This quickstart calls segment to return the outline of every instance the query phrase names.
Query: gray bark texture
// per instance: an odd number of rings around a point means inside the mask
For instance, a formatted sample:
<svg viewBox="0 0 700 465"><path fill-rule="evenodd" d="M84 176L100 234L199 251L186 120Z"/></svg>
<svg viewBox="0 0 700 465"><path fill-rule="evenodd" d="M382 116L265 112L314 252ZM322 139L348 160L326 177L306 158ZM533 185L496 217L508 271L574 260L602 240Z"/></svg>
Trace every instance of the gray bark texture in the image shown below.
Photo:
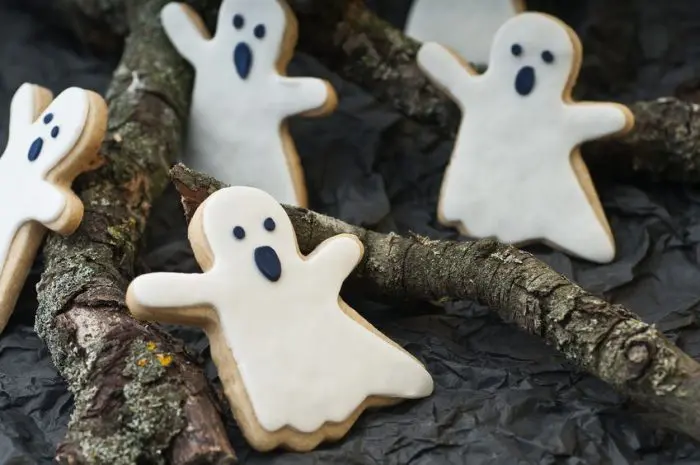
<svg viewBox="0 0 700 465"><path fill-rule="evenodd" d="M139 463L200 464L205 463L228 464L237 461L221 421L220 406L200 366L189 357L182 344L154 326L142 325L131 317L125 304L125 289L133 275L138 248L152 203L168 184L168 170L180 145L189 103L192 71L171 46L160 25L159 12L168 0L125 0L116 16L123 17L129 30L121 60L107 94L109 109L108 132L100 152L106 163L99 169L78 179L75 186L86 208L80 229L68 238L50 234L44 247L45 267L38 289L37 332L46 343L55 364L74 396L75 408L65 440L58 446L57 459L60 463L128 465ZM203 8L205 2L192 2L194 7Z"/></svg>
<svg viewBox="0 0 700 465"><path fill-rule="evenodd" d="M700 440L700 365L676 346L652 325L648 325L624 307L611 304L587 292L552 269L531 254L493 240L481 240L469 242L440 241L418 236L404 237L398 235L373 232L309 210L285 206L295 229L301 252L308 255L324 240L341 233L354 234L364 243L365 255L350 278L361 288L394 298L444 302L473 299L487 305L504 320L531 334L538 336L565 355L573 365L594 375L630 397L654 416L660 424ZM191 170L182 165L176 165L171 171L171 177L181 195L186 219L190 220L198 206L212 193L226 186L212 177Z"/></svg>

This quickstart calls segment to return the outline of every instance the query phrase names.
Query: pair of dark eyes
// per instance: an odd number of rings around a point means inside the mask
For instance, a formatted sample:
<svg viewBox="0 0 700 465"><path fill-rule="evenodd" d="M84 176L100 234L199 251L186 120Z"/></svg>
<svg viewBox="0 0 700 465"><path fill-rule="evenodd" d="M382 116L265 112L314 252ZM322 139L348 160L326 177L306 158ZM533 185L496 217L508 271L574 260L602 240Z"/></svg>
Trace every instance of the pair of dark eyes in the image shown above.
<svg viewBox="0 0 700 465"><path fill-rule="evenodd" d="M541 57L544 62L548 64L552 63L554 60L554 56L552 52L546 50L541 53ZM522 55L524 50L521 45L516 43L511 46L511 52L514 56L518 57Z"/></svg>
<svg viewBox="0 0 700 465"><path fill-rule="evenodd" d="M245 23L245 20L243 16L237 13L233 18L233 24L236 29L239 30L243 28ZM254 28L253 32L256 38L261 39L265 37L266 33L266 29L263 24L259 24Z"/></svg>
<svg viewBox="0 0 700 465"><path fill-rule="evenodd" d="M276 223L272 218L268 217L263 221L263 226L266 230L270 232L274 231L276 227ZM233 234L236 239L240 240L244 239L246 234L244 228L240 226L233 227Z"/></svg>
<svg viewBox="0 0 700 465"><path fill-rule="evenodd" d="M44 124L48 125L49 124L53 121L54 117L53 113L49 113L44 116L43 120ZM51 131L51 135L54 139L58 136L59 132L59 128L58 126L54 126Z"/></svg>

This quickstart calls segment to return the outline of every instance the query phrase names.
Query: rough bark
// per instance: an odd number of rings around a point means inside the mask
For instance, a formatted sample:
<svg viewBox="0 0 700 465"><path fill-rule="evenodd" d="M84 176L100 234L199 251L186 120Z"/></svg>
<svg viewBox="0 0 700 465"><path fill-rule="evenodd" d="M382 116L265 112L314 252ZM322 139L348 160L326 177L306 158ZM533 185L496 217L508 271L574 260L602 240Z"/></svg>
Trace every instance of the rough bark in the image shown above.
<svg viewBox="0 0 700 465"><path fill-rule="evenodd" d="M305 209L285 207L293 223L302 253L308 254L325 239L342 232L357 235L365 245L365 255L351 276L356 284L391 297L445 302L455 300L475 299L487 305L505 320L530 333L538 336L563 353L571 363L608 383L656 416L661 424L700 440L700 365L671 342L653 326L645 323L624 307L611 304L585 291L528 253L492 240L481 240L470 242L438 241L419 236L403 237L393 234L386 235L364 229ZM187 221L205 198L225 185L214 179L177 164L171 171L171 177L181 195Z"/></svg>
<svg viewBox="0 0 700 465"><path fill-rule="evenodd" d="M108 133L100 152L106 162L99 170L79 178L76 189L85 205L85 215L80 229L68 238L50 234L44 247L45 269L38 287L37 332L46 343L56 366L74 395L75 408L65 440L58 448L57 458L60 463L127 465L138 463L169 463L174 464L235 463L235 456L226 436L217 402L200 367L190 359L181 345L153 326L144 326L130 316L124 302L126 286L133 275L137 251L153 199L167 186L169 168L178 149L188 109L192 72L170 45L161 28L158 13L167 0L126 0L123 5L130 32L125 44L124 53L107 94L109 109ZM191 2L201 9L204 2Z"/></svg>
<svg viewBox="0 0 700 465"><path fill-rule="evenodd" d="M453 139L461 119L461 114L455 103L429 82L416 63L416 57L420 44L404 35L401 31L379 18L365 7L363 0L336 0L332 2L317 0L290 0L299 20L299 48L313 55L345 79L366 89L376 98L391 105L408 117L424 126L424 131L436 133ZM621 138L583 144L583 155L594 166L605 166L608 174L623 176L632 173L643 173L654 178L685 182L700 182L700 129L699 106L673 98L635 103L629 106L636 118L636 129Z"/></svg>

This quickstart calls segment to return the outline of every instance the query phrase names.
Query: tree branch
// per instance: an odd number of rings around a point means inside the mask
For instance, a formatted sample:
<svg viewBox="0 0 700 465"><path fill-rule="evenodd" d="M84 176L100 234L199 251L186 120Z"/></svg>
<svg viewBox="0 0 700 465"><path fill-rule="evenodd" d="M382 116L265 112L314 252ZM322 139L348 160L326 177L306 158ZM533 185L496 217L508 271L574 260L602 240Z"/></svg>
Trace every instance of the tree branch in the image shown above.
<svg viewBox="0 0 700 465"><path fill-rule="evenodd" d="M36 319L36 330L46 343L56 366L67 382L75 398L75 408L66 438L57 451L58 462L70 464L99 464L170 463L174 464L235 463L235 456L226 436L216 401L201 370L185 352L184 347L153 326L144 326L131 317L124 302L126 286L134 274L134 262L152 201L167 185L167 171L179 147L189 103L192 71L173 49L161 29L159 11L168 0L125 0L124 9L130 32L125 44L124 53L107 94L109 109L108 133L100 153L108 162L96 172L80 177L75 186L86 208L81 228L69 238L51 234L44 247L45 270L37 287L39 304ZM197 9L208 5L203 0L191 2Z"/></svg>
<svg viewBox="0 0 700 465"><path fill-rule="evenodd" d="M658 417L661 424L700 440L700 365L671 342L660 332L620 305L613 305L588 293L528 253L492 240L482 240L470 242L437 241L418 236L406 237L369 231L305 209L285 207L295 228L301 252L307 255L324 240L341 232L357 235L365 245L365 255L351 277L356 284L391 297L439 301L475 299L489 306L505 320L532 334L539 336L560 351L576 366L596 376L632 398ZM177 164L171 171L171 177L181 195L186 217L189 221L196 208L211 194L225 185L214 179Z"/></svg>
<svg viewBox="0 0 700 465"><path fill-rule="evenodd" d="M409 38L366 8L362 0L290 0L299 20L299 48L316 57L343 78L364 88L379 100L388 103L408 117L425 126L425 131L436 133L453 139L462 116L454 102L432 85L416 64L416 56L420 44ZM583 154L591 165L608 167L606 171L616 177L637 172L669 180L685 182L700 182L700 106L671 98L635 103L629 106L636 118L636 128L621 138L583 144Z"/></svg>

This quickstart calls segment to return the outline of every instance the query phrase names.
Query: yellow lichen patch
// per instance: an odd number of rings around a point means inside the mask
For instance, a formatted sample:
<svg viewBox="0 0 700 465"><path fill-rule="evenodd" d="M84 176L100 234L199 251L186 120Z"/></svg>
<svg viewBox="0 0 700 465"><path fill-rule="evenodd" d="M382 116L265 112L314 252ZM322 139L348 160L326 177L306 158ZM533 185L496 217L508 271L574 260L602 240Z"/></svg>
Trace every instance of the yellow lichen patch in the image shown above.
<svg viewBox="0 0 700 465"><path fill-rule="evenodd" d="M147 365L148 361L148 360L144 358L140 358L136 363L139 367L143 367Z"/></svg>
<svg viewBox="0 0 700 465"><path fill-rule="evenodd" d="M150 341L146 343L146 346L147 350L152 351L154 351L157 347L157 346L155 342Z"/></svg>
<svg viewBox="0 0 700 465"><path fill-rule="evenodd" d="M169 366L172 362L174 358L170 355L166 354L157 354L156 356L158 359L161 365L165 367Z"/></svg>

